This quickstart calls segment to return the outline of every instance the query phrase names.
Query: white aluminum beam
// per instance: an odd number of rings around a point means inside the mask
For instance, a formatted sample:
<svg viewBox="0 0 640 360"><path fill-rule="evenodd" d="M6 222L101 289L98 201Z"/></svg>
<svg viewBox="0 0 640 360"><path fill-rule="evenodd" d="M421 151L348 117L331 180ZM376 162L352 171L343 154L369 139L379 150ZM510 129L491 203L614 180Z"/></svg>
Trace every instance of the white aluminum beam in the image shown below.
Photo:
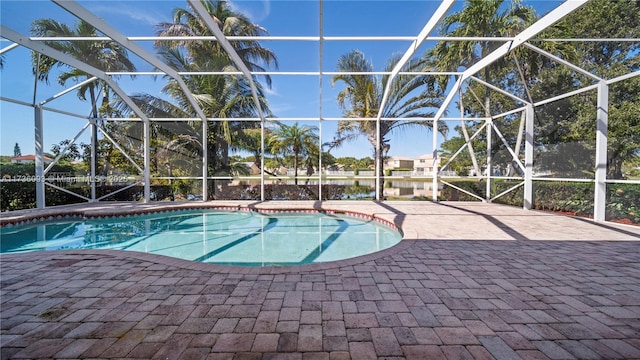
<svg viewBox="0 0 640 360"><path fill-rule="evenodd" d="M97 126L97 129L116 147L127 160L138 169L139 173L144 174L144 170L132 159L126 151L127 150L123 149L102 127ZM96 121L94 120L92 119L92 121Z"/></svg>
<svg viewBox="0 0 640 360"><path fill-rule="evenodd" d="M86 115L83 115L70 112L57 109L45 106L43 106L43 110L60 114L66 115L70 117L72 117L79 118L84 120L88 120L90 118ZM140 119L137 120L141 121Z"/></svg>
<svg viewBox="0 0 640 360"><path fill-rule="evenodd" d="M74 90L94 81L98 78L94 76L73 86L62 91L52 96L47 99L40 102L41 107L42 106L51 101L55 100L55 99L64 95Z"/></svg>
<svg viewBox="0 0 640 360"><path fill-rule="evenodd" d="M44 169L43 174L44 175L46 175L57 162L62 158L69 148L73 145L89 126L92 122L88 121L87 122L70 142L61 150L56 158Z"/></svg>
<svg viewBox="0 0 640 360"><path fill-rule="evenodd" d="M443 180L442 183L451 187L454 189L455 189L468 195L478 199L484 202L486 200L484 199L478 195L471 192L460 187L456 186L449 182Z"/></svg>
<svg viewBox="0 0 640 360"><path fill-rule="evenodd" d="M85 21L107 36L111 40L118 42L147 62L163 72L177 81L184 94L200 118L206 122L206 116L191 94L188 88L176 70L171 67L137 44L131 41L117 30L73 0L51 0L55 3L77 17Z"/></svg>
<svg viewBox="0 0 640 360"><path fill-rule="evenodd" d="M516 53L511 53L513 59L514 59L518 73L526 94L527 98L530 103L533 103L533 99L529 88L527 85L527 81L521 67L519 62Z"/></svg>
<svg viewBox="0 0 640 360"><path fill-rule="evenodd" d="M370 121L375 121L375 118L355 118L333 117L284 117L280 118L270 117L265 118L267 122L274 121L282 122L287 121L318 121L322 120L335 121L347 120ZM439 121L457 121L464 120L485 121L488 117L441 117ZM150 117L149 121L200 121L200 118L188 118L184 117L168 118ZM261 118L208 118L208 121L225 121L230 120L237 121L258 122ZM141 118L131 117L107 117L102 120L111 121L141 121ZM522 111L525 107L521 107L499 115L492 117L497 118ZM410 120L430 121L434 121L435 117L415 117ZM406 118L384 117L380 121L385 121L406 120ZM65 113L69 115L86 119L89 117L70 113ZM61 110L52 109L44 107L45 110L59 111ZM12 101L13 100L0 97L0 100ZM27 106L32 106L28 103L23 104Z"/></svg>
<svg viewBox="0 0 640 360"><path fill-rule="evenodd" d="M226 36L227 40L232 41L245 41L250 40L273 41L311 41L315 42L320 41L320 36ZM324 36L322 40L331 41L413 41L416 36ZM182 41L217 41L216 36L128 36L127 39L134 41L155 41L159 40ZM640 41L638 38L547 38L543 39L539 38L532 38L531 41L562 42L635 42ZM502 42L511 41L515 39L514 37L492 37L470 36L430 36L425 39L431 41L489 41ZM36 41L111 41L111 38L105 36L97 37L71 37L67 36L55 37L33 36L29 39Z"/></svg>
<svg viewBox="0 0 640 360"><path fill-rule="evenodd" d="M101 201L102 199L107 198L121 192L140 184L140 181L136 182L135 182L129 185L114 191L110 193L104 195L98 198L97 197L97 201Z"/></svg>
<svg viewBox="0 0 640 360"><path fill-rule="evenodd" d="M534 106L530 104L526 106L525 115L525 160L524 183L524 191L523 208L527 210L532 210L534 205L533 190L533 177L534 155Z"/></svg>
<svg viewBox="0 0 640 360"><path fill-rule="evenodd" d="M143 121L148 121L148 117L144 113L114 81L103 71L87 64L75 58L50 47L42 43L32 41L27 37L3 25L0 25L0 32L2 37L6 38L34 51L38 52L68 65L100 79L106 82L131 108Z"/></svg>
<svg viewBox="0 0 640 360"><path fill-rule="evenodd" d="M91 201L91 199L77 193L73 192L69 190L53 184L48 182L44 183L43 184L63 192L71 195L77 197L86 201Z"/></svg>
<svg viewBox="0 0 640 360"><path fill-rule="evenodd" d="M449 159L444 165L440 167L440 171L444 171L453 160L463 151L464 151L465 147L469 145L480 133L480 132L489 124L485 121L480 128L478 128L474 134L470 137L469 138L467 133L467 135L465 144L462 145ZM477 159L474 168L476 170L477 176L481 176L479 169L479 167L477 167Z"/></svg>
<svg viewBox="0 0 640 360"><path fill-rule="evenodd" d="M177 71L129 39L118 31L74 1L68 0L51 0L56 4L83 20L86 21L113 40L121 44L134 53L172 78L177 82L183 93L196 113L203 123L203 139L207 139L207 127L206 116L204 112L192 95L191 92L182 78ZM203 186L202 191L203 199L207 199L208 195L207 190L208 159L206 141L202 145L203 179L202 177Z"/></svg>
<svg viewBox="0 0 640 360"><path fill-rule="evenodd" d="M545 104L553 102L579 94L588 91L595 89L600 85L597 84L593 84L595 85L590 85L576 90L559 95L554 97L539 101L533 104L533 105L537 107Z"/></svg>
<svg viewBox="0 0 640 360"><path fill-rule="evenodd" d="M43 111L41 106L34 106L34 124L35 136L34 140L35 146L35 164L36 186L36 208L40 209L44 209L46 205L45 202L45 184L44 175L45 175L44 168L44 148L43 125Z"/></svg>
<svg viewBox="0 0 640 360"><path fill-rule="evenodd" d="M638 76L640 76L640 71L636 71L631 73L614 78L606 81L607 85L610 85L614 83Z"/></svg>
<svg viewBox="0 0 640 360"><path fill-rule="evenodd" d="M320 39L318 43L318 65L320 73L318 77L318 84L319 88L318 97L318 134L319 132L318 143L319 148L318 157L318 200L322 202L322 165L323 159L322 155L323 133L323 118L323 78L322 74L323 66L324 24L324 5L323 0L319 0L319 11L318 15L319 21L319 31Z"/></svg>
<svg viewBox="0 0 640 360"><path fill-rule="evenodd" d="M91 148L90 152L91 156L90 160L90 201L92 202L96 201L96 185L97 181L96 177L97 173L96 174L98 158L97 160L98 134L98 128L97 123L95 118L90 118L89 121L91 124ZM93 115L97 117L98 115L92 111ZM93 108L96 109L95 104L93 104Z"/></svg>
<svg viewBox="0 0 640 360"><path fill-rule="evenodd" d="M439 6L409 47L392 70L388 78L383 94L376 121L377 121L376 128L377 135L376 150L376 200L381 201L379 192L380 184L380 169L377 167L382 167L380 121L390 93L392 84L395 78L400 71L412 57L448 10L453 4L454 0L443 0Z"/></svg>
<svg viewBox="0 0 640 360"><path fill-rule="evenodd" d="M529 102L513 94L502 89L483 80L474 76L471 76L471 79L500 93L517 101L521 102L525 104L528 104Z"/></svg>
<svg viewBox="0 0 640 360"><path fill-rule="evenodd" d="M597 121L595 165L594 208L593 219L597 222L601 222L606 220L606 199L607 189L606 185L607 167L607 144L608 128L609 88L605 81L601 81L598 85L597 104Z"/></svg>
<svg viewBox="0 0 640 360"><path fill-rule="evenodd" d="M15 42L32 50L38 52L55 59L75 68L104 80L108 78L104 71L91 66L77 59L41 43L32 41L28 37L2 25L0 25L1 36Z"/></svg>
<svg viewBox="0 0 640 360"><path fill-rule="evenodd" d="M0 49L0 54L4 54L4 53L9 51L19 46L19 44L15 43L12 44L4 48Z"/></svg>
<svg viewBox="0 0 640 360"><path fill-rule="evenodd" d="M448 105L452 100L461 87L462 83L462 78L461 76L457 78L456 82L450 92L449 92L442 105L435 114L433 123L432 128L432 148L433 160L432 197L432 201L437 203L438 199L438 127L438 121L444 113Z"/></svg>
<svg viewBox="0 0 640 360"><path fill-rule="evenodd" d="M524 184L524 180L516 185L513 186L504 191L490 199L490 201L493 201L514 190L523 185Z"/></svg>
<svg viewBox="0 0 640 360"><path fill-rule="evenodd" d="M254 102L256 106L260 119L264 122L265 120L264 114L259 100L255 83L253 80L252 74L246 65L242 60L231 44L220 29L211 16L199 0L187 0L194 10L198 13L209 29L213 33L227 53L231 58L240 71L244 74L249 83Z"/></svg>
<svg viewBox="0 0 640 360"><path fill-rule="evenodd" d="M316 42L324 40L331 41L411 41L415 40L416 36L328 36L324 37L318 36L226 36L227 40L232 41L250 41L254 40L269 41L311 41ZM133 41L156 41L160 40L179 41L217 41L218 39L214 36L128 36L127 39ZM489 41L504 42L513 40L513 37L463 37L441 36L428 36L424 40L435 41ZM111 38L107 36L97 37L79 37L62 36L58 37L34 36L29 39L36 41L111 41ZM568 41L574 39L566 39Z"/></svg>
<svg viewBox="0 0 640 360"><path fill-rule="evenodd" d="M486 175L485 192L486 202L490 202L491 197L492 177L493 168L492 143L492 137L493 119L488 119L486 122L488 125L486 129L487 130L486 137L487 144L486 145L487 152L486 156Z"/></svg>
<svg viewBox="0 0 640 360"><path fill-rule="evenodd" d="M640 41L640 38L550 38L540 39L536 38L531 41L537 41L558 42L636 42Z"/></svg>
<svg viewBox="0 0 640 360"><path fill-rule="evenodd" d="M520 155L520 151L525 128L526 120L526 112L522 110L521 116L516 143L513 149L514 153L518 154L518 156ZM520 163L519 156L516 160ZM525 170L527 169L523 169L523 175ZM506 175L510 176L510 173Z"/></svg>
<svg viewBox="0 0 640 360"><path fill-rule="evenodd" d="M43 54L100 79L106 82L134 112L137 115L141 118L145 125L145 129L149 127L149 121L146 115L119 86L119 85L101 70L87 64L77 59L39 42L32 41L27 37L7 27L0 25L0 32L4 38L8 39L28 48L32 50ZM150 194L150 179L149 166L150 162L149 143L149 139L150 131L145 131L145 162L144 173L145 183L144 187L145 201L148 202Z"/></svg>
<svg viewBox="0 0 640 360"><path fill-rule="evenodd" d="M260 76L267 75L298 76L311 76L356 75L391 75L390 71L356 72L352 72L344 71L340 72L336 71L255 71L251 74ZM181 76L192 75L243 75L243 71L180 71L176 73ZM125 75L136 76L140 75L149 76L162 76L166 73L159 71L107 71L106 75ZM398 75L458 75L463 73L461 72L449 71L417 71L413 72L409 71L400 71Z"/></svg>
<svg viewBox="0 0 640 360"><path fill-rule="evenodd" d="M10 98L5 98L7 97L0 96L0 101L6 101L12 103L21 105L29 107L33 107L33 105L32 103L19 100Z"/></svg>
<svg viewBox="0 0 640 360"><path fill-rule="evenodd" d="M547 57L552 60L564 65L573 70L589 77L597 81L602 81L602 78L599 77L582 68L567 61L546 51L535 46L529 43L524 43L523 45L528 48L542 55Z"/></svg>
<svg viewBox="0 0 640 360"><path fill-rule="evenodd" d="M504 44L464 71L459 80L463 81L474 75L482 70L517 47L521 45L578 8L585 4L589 0L576 0L572 1L566 1L533 24L519 34L511 41ZM436 114L436 118L440 118L451 102L457 90L457 86L454 86Z"/></svg>
<svg viewBox="0 0 640 360"><path fill-rule="evenodd" d="M513 109L503 113L492 116L493 119L499 119L506 116L520 112L524 111L526 109L526 105L519 108ZM483 119L477 119L480 120L485 120Z"/></svg>
<svg viewBox="0 0 640 360"><path fill-rule="evenodd" d="M494 130L505 146L510 154L512 155L512 160L516 162L523 172L525 171L524 167L520 161L517 154L514 151L501 132L496 124L492 121L491 125L492 125Z"/></svg>
<svg viewBox="0 0 640 360"><path fill-rule="evenodd" d="M545 29L588 2L588 0L572 0L563 3L523 31L514 38L514 40L504 44L465 71L463 75L463 80L477 73L489 65L524 43Z"/></svg>
<svg viewBox="0 0 640 360"><path fill-rule="evenodd" d="M251 72L230 43L203 5L200 0L187 0L194 10L198 13L209 29L215 36L220 44L231 58L235 64L242 72L247 79L258 114L261 120L261 127L264 133L265 117L258 97L257 88L253 79ZM206 160L207 162L206 145L203 143L203 175L206 173L207 169ZM203 199L207 201L207 177L203 176ZM203 131L206 131L206 120L203 123ZM261 187L263 187L264 181L261 181ZM264 145L262 152L264 156ZM264 190L260 192L264 195Z"/></svg>
<svg viewBox="0 0 640 360"><path fill-rule="evenodd" d="M378 119L380 118L387 100L390 93L391 85L394 79L419 48L421 45L453 4L454 0L444 0L436 10L427 23L405 52L398 62L391 71L386 86L384 90L382 102L378 114Z"/></svg>

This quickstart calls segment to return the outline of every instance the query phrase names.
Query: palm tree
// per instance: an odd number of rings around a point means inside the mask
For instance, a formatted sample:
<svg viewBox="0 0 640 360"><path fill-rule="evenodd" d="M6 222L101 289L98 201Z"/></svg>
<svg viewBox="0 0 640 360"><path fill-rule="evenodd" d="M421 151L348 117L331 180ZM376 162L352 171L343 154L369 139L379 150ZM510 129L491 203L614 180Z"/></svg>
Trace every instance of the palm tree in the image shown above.
<svg viewBox="0 0 640 360"><path fill-rule="evenodd" d="M465 7L459 12L446 16L442 21L440 32L448 36L466 37L503 37L514 36L523 30L537 19L536 11L531 7L521 5L521 0L511 0L508 7L504 5L505 0L466 0ZM481 41L439 41L432 50L427 52L426 56L437 69L444 71L456 71L460 67L468 68L503 44L495 41L483 40ZM490 82L492 74L504 64L503 60L494 63L484 68L482 76L486 82ZM489 117L491 113L490 106L490 89L486 86L484 100L485 116ZM446 77L442 86L446 87Z"/></svg>
<svg viewBox="0 0 640 360"><path fill-rule="evenodd" d="M115 41L76 41L66 40L64 41L46 41L45 44L57 50L72 56L94 67L104 71L135 71L135 67L128 57L126 49ZM98 37L96 29L88 23L80 20L74 29L63 23L59 23L52 19L40 19L33 22L31 32L34 36L49 37ZM96 81L84 85L78 89L78 97L82 100L87 100L87 91L89 92L92 105L92 116L96 117L100 114L97 105L97 92L102 91L104 105L108 104L110 92L103 81ZM65 64L54 59L32 52L32 58L35 72L37 72L39 80L48 82L48 76L54 67L65 67ZM68 71L61 73L57 78L59 85L65 85L68 80L81 81L92 76L77 69L73 68Z"/></svg>
<svg viewBox="0 0 640 360"><path fill-rule="evenodd" d="M248 17L231 9L227 1L211 0L202 0L202 4L220 28L225 36L260 36L269 35L263 27L252 23ZM161 23L157 26L159 36L213 36L213 34L199 15L189 7L188 9L180 8L173 9L173 23ZM269 49L262 47L258 41L252 40L241 40L230 43L248 68L252 71L266 71L265 67L277 67L277 59L274 53ZM177 41L157 40L155 46L160 49L185 48L195 63L202 64L208 62L211 54L227 57L229 64L231 60L218 41ZM269 88L271 85L271 78L267 75L265 79Z"/></svg>
<svg viewBox="0 0 640 360"><path fill-rule="evenodd" d="M272 153L277 154L279 153L285 155L293 154L294 160L294 184L297 185L298 181L297 177L298 173L299 159L300 156L307 156L313 153L313 148L317 149L319 138L317 134L318 128L314 126L308 126L304 125L300 126L297 122L293 125L289 126L281 123L279 128L273 131L268 141L271 148Z"/></svg>
<svg viewBox="0 0 640 360"><path fill-rule="evenodd" d="M442 99L442 91L435 83L435 79L420 75L413 76L403 75L395 78L391 86L390 94L381 114L383 118L410 119L404 120L380 121L380 138L378 139L376 121L356 119L339 121L336 138L329 144L330 148L338 147L363 135L367 137L372 146L379 174L383 177L382 160L390 148L388 136L393 132L413 127L423 127L431 129L432 123L422 120L411 120L411 118L421 118L434 116L433 109L440 106ZM378 114L382 103L383 91L388 81L388 75L381 78L371 74L364 75L338 74L333 77L332 84L343 82L346 87L337 94L337 101L343 112L343 116L349 118L376 118ZM354 50L340 57L337 67L340 72L373 72L374 68L361 51ZM404 66L403 71L415 71L424 70L425 63L418 59L412 59ZM389 61L385 70L390 72L399 60L401 56L394 56ZM378 196L382 199L383 182L381 182ZM377 152L379 140L381 153ZM439 129L444 132L446 128Z"/></svg>
<svg viewBox="0 0 640 360"><path fill-rule="evenodd" d="M537 18L535 11L532 7L521 5L521 0L510 0L508 7L503 0L466 0L464 8L460 11L447 16L442 20L440 32L444 35L456 37L503 37L514 36L533 23ZM425 59L440 71L457 71L460 67L468 68L500 46L501 42L483 40L479 41L441 41L425 54ZM480 77L491 84L498 80L507 78L505 71L506 58L502 58L489 66L485 67ZM487 117L491 117L492 109L491 99L492 95L490 88L476 83L474 87L484 88L484 97L478 111ZM539 66L542 57L537 55L533 56L529 54L522 74L526 77ZM475 169L480 173L473 144L468 143L468 151ZM469 139L465 122L461 121L460 129L464 135L465 139ZM492 146L493 151L501 146L497 137L492 137ZM439 77L443 87L447 87L448 77ZM476 97L471 86L464 96ZM515 66L520 66L516 59L520 56L515 54ZM471 106L466 108L467 112L475 106ZM470 101L469 105L474 105L475 101Z"/></svg>
<svg viewBox="0 0 640 360"><path fill-rule="evenodd" d="M252 97L248 81L244 77L235 75L215 76L193 76L183 77L191 93L208 117L234 118L239 117L256 117L257 109ZM180 71L237 71L232 60L217 41L187 41L159 40L154 44L162 57L174 68ZM248 145L252 152L256 147L254 130L259 126L257 122L237 121L224 121L209 124L208 140L205 146L209 155L209 166L213 174L228 173L232 170L228 160L230 150L243 149ZM201 2L226 36L259 36L267 34L265 29L253 23L245 16L232 10L226 1L205 0ZM175 103L143 94L135 97L150 114L178 114L183 117L195 117L196 115L184 93L175 81L170 80L163 90ZM173 14L173 22L158 24L158 36L213 36L202 18L192 9L175 8ZM255 40L232 41L232 45L246 66L252 71L264 71L265 67L278 66L275 54ZM256 82L260 104L266 116L272 115L268 108L261 83ZM266 76L265 81L269 87L271 83L270 76Z"/></svg>
<svg viewBox="0 0 640 360"><path fill-rule="evenodd" d="M94 67L104 71L135 71L135 67L128 57L127 50L115 41L76 41L66 40L64 41L46 41L45 44L55 49L78 59ZM33 22L31 32L34 36L51 37L99 37L95 28L85 21L79 21L74 28L51 19L40 19ZM86 101L88 91L91 104L91 117L96 118L112 111L109 105L110 90L104 81L98 80L86 84L78 88L77 94L81 100ZM54 59L32 52L33 69L39 80L47 82L50 73L54 67L68 67L67 65ZM93 76L74 68L70 68L66 71L59 74L57 80L60 85L65 85L68 80L80 82ZM93 128L93 144L98 144L96 128ZM102 93L102 104L99 109L97 105L99 93ZM97 154L93 152L92 157L96 158ZM98 163L96 160L96 175ZM105 163L105 169L109 166Z"/></svg>
<svg viewBox="0 0 640 360"><path fill-rule="evenodd" d="M146 113L153 117L163 117L194 118L198 116L187 97L193 97L207 117L233 118L238 117L254 117L257 111L247 80L237 76L214 76L186 75L182 78L190 92L184 93L175 79L170 79L161 91L170 99L157 97L149 94L132 94L131 99ZM191 146L198 146L198 156L202 158L204 150L208 152L209 166L211 173L218 175L229 175L233 170L228 160L230 150L241 148L246 144L255 145L254 141L246 140L252 137L257 123L246 121L217 121L208 123L208 137L205 144L191 142ZM193 58L176 48L159 52L165 61L178 71L185 72L218 71L230 66L225 56L218 56L211 54L208 61L202 64L195 63ZM152 131L161 133L166 138L172 140L182 135L202 137L201 122L165 122L160 126L152 123ZM269 114L261 86L257 83L259 98L262 108ZM116 108L121 111L129 109L123 101L116 102Z"/></svg>

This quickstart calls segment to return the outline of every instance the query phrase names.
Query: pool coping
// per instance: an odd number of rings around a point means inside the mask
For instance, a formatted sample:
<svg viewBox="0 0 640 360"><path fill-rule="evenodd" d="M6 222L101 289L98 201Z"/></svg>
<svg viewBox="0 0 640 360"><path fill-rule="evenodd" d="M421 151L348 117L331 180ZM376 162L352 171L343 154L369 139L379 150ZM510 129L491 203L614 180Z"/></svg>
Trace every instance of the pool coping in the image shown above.
<svg viewBox="0 0 640 360"><path fill-rule="evenodd" d="M210 202L195 203L154 203L148 204L123 202L98 205L94 203L19 211L0 215L0 229L58 220L123 218L131 216L148 215L199 210L244 211L257 212L263 214L290 213L320 213L349 216L379 223L400 232L403 238L396 244L388 248L372 253L341 260L300 265L255 267L250 266L227 265L198 262L163 255L124 250L102 249L82 249L30 252L11 254L0 254L0 260L19 258L24 261L49 256L55 258L71 255L94 255L130 258L173 266L188 270L211 271L221 273L250 274L281 274L323 270L365 263L406 250L414 243L410 239L406 239L401 227L393 221L387 220L371 212L356 211L327 206L311 206L307 203L295 203L291 204L281 203L274 204L264 203L219 204Z"/></svg>
<svg viewBox="0 0 640 360"><path fill-rule="evenodd" d="M61 207L57 207L39 210L33 209L0 214L0 228L25 225L54 220L123 218L130 216L150 215L183 211L208 210L235 211L244 211L257 212L263 214L286 213L325 213L331 215L344 215L377 222L402 233L400 226L394 222L375 215L361 211L355 211L333 208L301 206L284 207L280 206L253 206L256 204L243 204L233 205L205 202L197 204L189 203L175 203L141 204L124 202L126 203L114 203L109 205L125 204L136 207L125 209L115 207L107 209L80 208L80 209Z"/></svg>

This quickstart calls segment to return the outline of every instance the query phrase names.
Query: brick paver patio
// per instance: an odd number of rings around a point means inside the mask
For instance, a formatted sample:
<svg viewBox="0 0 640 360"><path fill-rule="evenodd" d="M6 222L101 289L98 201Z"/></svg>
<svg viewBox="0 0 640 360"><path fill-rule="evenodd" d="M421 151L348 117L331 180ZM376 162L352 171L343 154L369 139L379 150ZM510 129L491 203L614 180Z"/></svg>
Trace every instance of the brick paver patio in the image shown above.
<svg viewBox="0 0 640 360"><path fill-rule="evenodd" d="M405 239L399 245L381 253L335 263L286 268L238 268L195 263L147 254L112 251L71 251L5 255L1 257L1 359L46 358L261 359L640 359L640 228L594 224L589 221L496 205L469 203L438 204L426 203L341 203L322 203L325 208L351 208L393 221L404 229ZM312 203L278 204L259 204L258 207L321 206Z"/></svg>

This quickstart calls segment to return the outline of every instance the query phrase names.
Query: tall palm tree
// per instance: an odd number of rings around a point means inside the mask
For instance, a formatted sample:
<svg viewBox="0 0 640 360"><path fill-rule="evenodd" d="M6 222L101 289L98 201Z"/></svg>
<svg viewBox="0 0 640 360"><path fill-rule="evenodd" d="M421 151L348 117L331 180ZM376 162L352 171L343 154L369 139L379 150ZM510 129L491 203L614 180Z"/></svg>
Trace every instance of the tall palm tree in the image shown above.
<svg viewBox="0 0 640 360"><path fill-rule="evenodd" d="M94 67L104 71L135 71L135 67L128 57L126 49L115 41L78 41L66 40L64 41L46 41L45 44L55 49L78 59ZM31 34L35 36L48 37L98 37L99 35L93 26L82 20L77 23L75 28L51 19L39 19L32 22ZM32 59L34 70L38 75L39 80L48 82L49 75L54 67L67 67L69 71L61 72L56 81L61 85L65 85L67 81L72 80L78 82L93 76L71 67L59 61L33 52ZM104 106L109 103L110 90L103 81L96 81L84 85L78 89L78 96L82 101L87 100L87 91L92 105L92 117L98 117L99 111L97 104L98 93L102 92ZM109 110L105 108L101 110Z"/></svg>
<svg viewBox="0 0 640 360"><path fill-rule="evenodd" d="M225 36L261 36L268 35L267 30L257 24L253 24L249 18L242 14L233 10L226 1L216 0L202 0L203 5L213 19L218 25ZM194 10L190 8L177 8L173 10L173 23L161 23L157 25L159 36L214 36L203 20ZM250 71L266 71L265 67L277 67L277 59L274 53L270 49L262 47L257 40L241 40L231 42L233 47ZM218 41L201 41L157 40L154 45L160 49L178 48L185 48L195 63L207 63L211 54L222 55L226 56L231 64L231 60ZM271 85L271 78L267 75L265 79L269 88Z"/></svg>
<svg viewBox="0 0 640 360"><path fill-rule="evenodd" d="M78 59L94 67L104 71L135 71L135 67L128 57L126 49L115 41L66 41L46 41L45 44L55 49ZM31 33L36 36L51 37L95 37L99 36L93 26L82 20L77 23L75 28L51 19L39 19L32 22ZM32 58L33 68L39 80L47 82L50 73L54 67L66 67L67 71L60 73L57 80L60 85L65 85L69 80L80 82L93 76L77 69L72 68L57 60L32 52ZM109 99L111 91L103 80L98 80L86 84L78 88L77 95L81 100L86 101L88 91L91 104L91 112L90 117L95 118L110 113ZM92 143L96 145L91 150L91 157L96 159L94 173L99 175L97 156L98 136L97 127L103 125L93 123L92 128ZM103 172L109 168L107 154L103 168ZM102 96L102 105L98 108L97 102L100 92Z"/></svg>
<svg viewBox="0 0 640 360"><path fill-rule="evenodd" d="M503 37L514 36L533 23L537 18L535 11L532 7L522 5L520 0L466 0L463 9L445 17L442 21L440 31L442 35L457 37ZM425 58L437 69L441 71L456 71L461 67L467 69L503 44L500 42L485 40L478 41L440 41L425 54ZM479 76L489 83L493 83L506 78L505 65L509 60L504 57L484 68ZM486 117L490 117L492 113L492 93L490 88L479 84L474 85L484 90L481 106L467 106L467 111L475 108ZM526 78L541 60L540 56L529 56L522 73ZM480 173L473 144L469 143L467 147L475 170ZM464 135L465 139L469 139L465 122L461 121L460 129ZM497 137L492 137L492 149L498 149L501 144ZM476 98L473 87L468 87L465 96ZM447 87L448 77L439 77L443 87ZM522 54L515 54L515 60ZM521 66L516 61L513 66ZM469 104L474 105L475 101Z"/></svg>
<svg viewBox="0 0 640 360"><path fill-rule="evenodd" d="M248 81L242 76L227 75L223 76L190 76L185 79L192 95L208 117L257 117L257 108L252 98ZM157 40L155 45L162 57L177 69L187 71L237 71L234 63L225 50L215 41L189 41ZM251 151L256 147L252 130L260 126L256 122L236 121L210 123L209 136L206 146L209 156L209 166L213 173L230 172L229 151L251 145ZM202 3L211 17L219 25L225 36L260 36L268 34L265 29L251 22L249 18L233 10L226 1L204 0ZM209 36L213 35L202 18L192 9L175 8L173 12L173 22L158 24L158 36ZM275 54L255 40L232 41L233 47L248 68L253 71L263 71L268 67L277 67L277 60ZM172 103L146 95L138 98L157 108L152 113L175 112L194 117L195 113L176 82L170 81L164 90L176 103ZM271 115L267 105L261 83L256 81L259 101L266 116ZM267 86L271 85L271 77L265 76Z"/></svg>
<svg viewBox="0 0 640 360"><path fill-rule="evenodd" d="M442 91L435 83L435 79L421 75L412 76L406 75L400 75L393 80L389 97L381 113L383 118L409 119L406 120L380 121L380 138L378 139L376 121L356 119L339 121L336 138L329 144L330 148L338 147L361 136L366 136L373 148L374 157L379 174L383 177L382 161L384 154L390 149L389 136L392 132L413 127L423 127L431 129L432 123L422 120L410 120L414 118L433 117L435 107L439 107L442 101ZM381 78L370 74L364 75L338 74L333 77L332 84L343 83L346 87L337 94L337 101L343 112L343 116L349 118L374 118L378 115L382 102L383 92L389 79L387 75ZM356 49L341 56L337 65L338 71L351 73L355 72L364 73L375 71L373 65L366 59L364 54ZM403 71L417 71L424 70L425 64L421 59L412 59L404 66ZM394 56L389 61L385 70L390 72L400 60L400 56ZM377 191L382 199L383 182ZM377 152L377 144L379 140L381 153ZM444 132L446 128L439 129Z"/></svg>
<svg viewBox="0 0 640 360"><path fill-rule="evenodd" d="M245 78L237 76L216 76L186 75L181 77L190 91L186 94L174 79L170 79L161 91L170 99L144 94L132 94L131 99L146 113L153 117L171 117L194 118L198 116L187 97L191 96L196 101L207 117L233 118L254 117L257 111L248 82ZM207 140L204 146L198 142L198 151L200 158L207 150L210 172L217 175L229 175L232 171L229 161L229 150L241 148L246 144L254 144L245 138L252 138L257 123L245 121L218 121L209 123ZM179 72L219 71L226 69L234 70L225 55L211 54L206 62L198 63L186 53L177 48L159 51L163 60ZM180 135L197 136L201 137L201 123L173 122L164 122L161 127L153 124L152 131L161 133L165 138L174 139ZM268 116L270 115L260 83L256 83L261 106ZM120 100L115 107L122 112L129 108ZM197 146L194 142L189 146Z"/></svg>
<svg viewBox="0 0 640 360"><path fill-rule="evenodd" d="M299 160L300 156L305 156L309 155L313 152L314 146L317 150L319 138L317 134L318 128L314 126L308 126L304 125L300 126L297 122L291 126L280 124L280 127L273 131L268 140L272 152L275 154L279 153L285 155L293 154L294 158L294 184L297 185L298 181L297 177L298 173Z"/></svg>
<svg viewBox="0 0 640 360"><path fill-rule="evenodd" d="M509 6L505 6L505 0L466 0L464 8L460 11L447 16L442 20L440 32L446 36L469 37L503 37L514 36L523 30L537 19L536 11L531 7L522 5L520 0L509 0ZM499 42L486 40L480 41L440 41L426 55L437 69L444 71L456 71L460 67L468 68L503 44ZM503 62L499 61L484 68L482 76L485 81L491 82L492 73L499 69ZM490 116L490 89L486 86L484 97L485 116Z"/></svg>

